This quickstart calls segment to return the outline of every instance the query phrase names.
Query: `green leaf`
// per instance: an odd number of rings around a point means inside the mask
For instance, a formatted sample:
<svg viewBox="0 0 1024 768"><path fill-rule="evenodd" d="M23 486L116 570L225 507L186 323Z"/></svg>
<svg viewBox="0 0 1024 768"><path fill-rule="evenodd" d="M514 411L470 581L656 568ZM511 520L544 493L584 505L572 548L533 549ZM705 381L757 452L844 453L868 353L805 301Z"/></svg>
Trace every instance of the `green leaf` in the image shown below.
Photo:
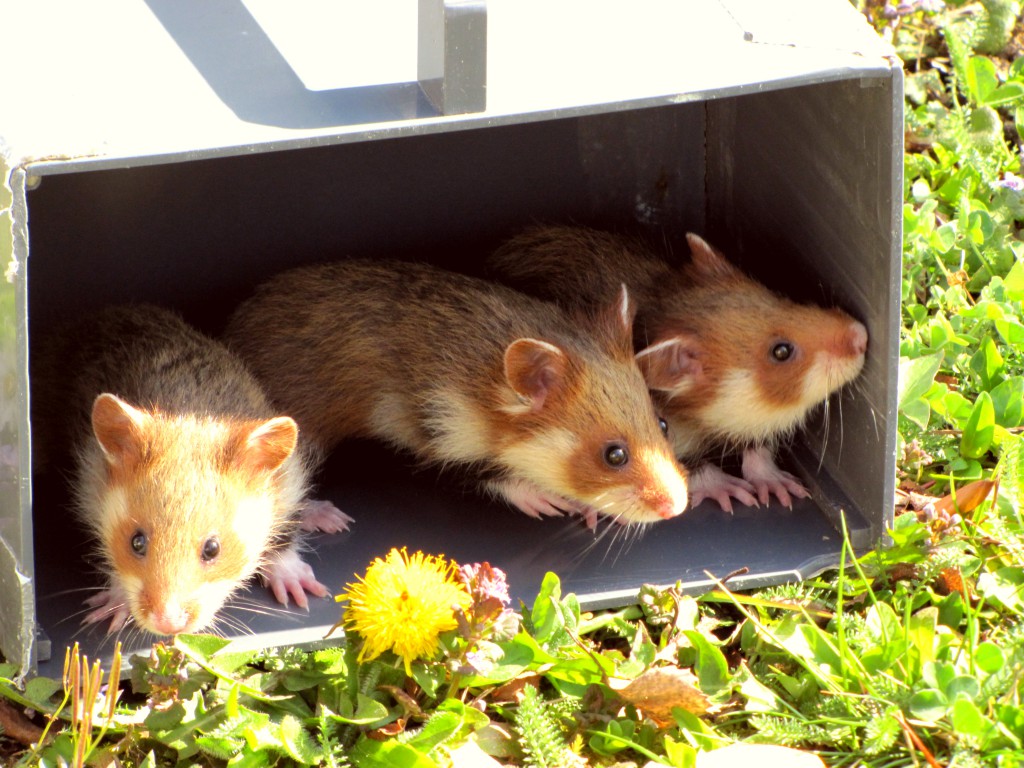
<svg viewBox="0 0 1024 768"><path fill-rule="evenodd" d="M997 331L1006 343L1012 346L1019 346L1024 345L1024 325L1017 322L1006 320L995 320L994 325Z"/></svg>
<svg viewBox="0 0 1024 768"><path fill-rule="evenodd" d="M1024 377L1018 376L1013 376L1000 383L990 391L994 409L996 423L1006 428L1011 429L1020 425L1024 420Z"/></svg>
<svg viewBox="0 0 1024 768"><path fill-rule="evenodd" d="M1003 279L1003 286L1006 293L1006 297L1012 301L1019 301L1024 300L1024 261L1015 261L1013 265L1007 274ZM1024 57L1020 57L1018 61L1024 61Z"/></svg>
<svg viewBox="0 0 1024 768"><path fill-rule="evenodd" d="M973 701L965 696L959 696L953 703L951 710L951 719L954 730L960 734L978 737L982 735L987 731L991 724Z"/></svg>
<svg viewBox="0 0 1024 768"><path fill-rule="evenodd" d="M220 736L198 736L195 741L201 752L218 760L226 761L238 754L245 746L245 739Z"/></svg>
<svg viewBox="0 0 1024 768"><path fill-rule="evenodd" d="M196 635L181 634L174 637L174 647L184 651L193 660L211 665L213 656L219 651L231 644L229 640L211 635L195 634Z"/></svg>
<svg viewBox="0 0 1024 768"><path fill-rule="evenodd" d="M428 753L439 745L443 744L460 732L463 724L462 718L454 712L435 712L422 727L409 738L405 742L423 752Z"/></svg>
<svg viewBox="0 0 1024 768"><path fill-rule="evenodd" d="M522 632L511 640L496 644L502 649L503 655L496 665L489 669L485 675L473 675L463 678L463 685L468 688L479 687L504 683L514 678L527 668L535 664L545 663L537 656L550 658L548 654L539 647L530 635Z"/></svg>
<svg viewBox="0 0 1024 768"><path fill-rule="evenodd" d="M286 715L282 718L279 728L280 743L286 753L300 764L311 765L318 763L320 756L316 743L298 719L290 715Z"/></svg>
<svg viewBox="0 0 1024 768"><path fill-rule="evenodd" d="M742 661L735 677L739 682L739 693L746 698L745 710L751 712L768 712L778 710L782 705L780 700L776 693L759 681L748 668L745 661Z"/></svg>
<svg viewBox="0 0 1024 768"><path fill-rule="evenodd" d="M998 383L997 378L1004 366L1004 360L991 336L986 336L980 345L978 350L972 357L970 363L971 370L977 374L982 383L984 389L991 389Z"/></svg>
<svg viewBox="0 0 1024 768"><path fill-rule="evenodd" d="M694 668L699 680L699 689L708 696L712 696L730 686L731 678L726 659L720 648L709 641L703 634L695 630L686 630L682 632L698 651L697 659Z"/></svg>
<svg viewBox="0 0 1024 768"><path fill-rule="evenodd" d="M937 606L928 606L911 615L907 625L907 636L916 652L912 657L915 667L909 671L911 676L916 676L920 674L921 667L924 663L935 660L935 641L940 612Z"/></svg>
<svg viewBox="0 0 1024 768"><path fill-rule="evenodd" d="M61 691L63 687L63 682L43 677L38 677L30 680L25 687L24 698L39 705L39 709L46 710L50 709L50 700L57 691Z"/></svg>
<svg viewBox="0 0 1024 768"><path fill-rule="evenodd" d="M988 103L988 98L998 86L998 77L993 63L986 56L972 56L967 62L965 74L966 78L965 86L976 104L983 105Z"/></svg>
<svg viewBox="0 0 1024 768"><path fill-rule="evenodd" d="M974 661L978 668L989 674L997 672L1003 668L1006 662L1006 658L1002 649L996 644L989 641L984 641L975 648Z"/></svg>
<svg viewBox="0 0 1024 768"><path fill-rule="evenodd" d="M556 632L564 627L564 621L562 611L559 605L561 594L560 580L556 574L549 572L544 575L541 587L530 613L530 624L533 636L538 642L543 643L550 639Z"/></svg>
<svg viewBox="0 0 1024 768"><path fill-rule="evenodd" d="M943 355L938 353L914 359L901 358L899 363L898 400L898 407L902 410L905 403L922 398L931 386L943 360Z"/></svg>
<svg viewBox="0 0 1024 768"><path fill-rule="evenodd" d="M986 105L995 107L1002 106L1016 101L1024 97L1024 85L1016 82L1002 84L989 94Z"/></svg>
<svg viewBox="0 0 1024 768"><path fill-rule="evenodd" d="M948 700L952 700L961 695L971 699L979 698L981 694L980 684L975 677L967 675L957 675L944 686L944 693Z"/></svg>
<svg viewBox="0 0 1024 768"><path fill-rule="evenodd" d="M993 441L995 421L995 413L992 399L988 392L982 392L977 399L969 419L963 430L960 446L960 454L967 458L978 459L985 455L991 446Z"/></svg>
<svg viewBox="0 0 1024 768"><path fill-rule="evenodd" d="M930 688L916 692L911 698L908 704L909 711L916 718L931 723L937 722L945 715L948 708L948 700L940 691Z"/></svg>
<svg viewBox="0 0 1024 768"><path fill-rule="evenodd" d="M166 709L154 709L145 717L145 725L151 731L157 733L175 728L180 724L187 714L184 704L179 701L174 703Z"/></svg>
<svg viewBox="0 0 1024 768"><path fill-rule="evenodd" d="M935 229L932 233L929 239L929 244L933 248L941 253L945 253L951 250L955 244L957 233L955 223L946 223Z"/></svg>
<svg viewBox="0 0 1024 768"><path fill-rule="evenodd" d="M904 403L901 407L901 415L923 430L927 430L932 409L929 401L923 398L918 399Z"/></svg>
<svg viewBox="0 0 1024 768"><path fill-rule="evenodd" d="M226 764L232 768L269 768L273 763L279 762L276 756L265 750L254 751L252 750L243 750Z"/></svg>
<svg viewBox="0 0 1024 768"><path fill-rule="evenodd" d="M350 761L358 768L438 768L437 763L426 755L409 745L392 740L384 741L376 741L363 736L356 744L349 754Z"/></svg>
<svg viewBox="0 0 1024 768"><path fill-rule="evenodd" d="M1021 593L1024 586L1024 570L1017 566L1008 566L993 572L982 573L978 578L976 585L977 592L990 601L995 601L1009 611L1016 613L1021 611Z"/></svg>
<svg viewBox="0 0 1024 768"><path fill-rule="evenodd" d="M380 702L362 693L357 693L357 701L354 712L350 700L343 698L339 703L339 712L331 714L330 718L347 724L358 725L369 725L374 724L388 717L389 712L386 706Z"/></svg>

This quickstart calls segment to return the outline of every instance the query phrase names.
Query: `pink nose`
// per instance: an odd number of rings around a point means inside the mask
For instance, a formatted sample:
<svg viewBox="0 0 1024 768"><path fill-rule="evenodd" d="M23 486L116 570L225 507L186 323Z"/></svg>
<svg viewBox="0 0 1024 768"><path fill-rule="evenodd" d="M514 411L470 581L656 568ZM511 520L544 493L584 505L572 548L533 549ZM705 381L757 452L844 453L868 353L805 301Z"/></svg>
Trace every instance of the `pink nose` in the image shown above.
<svg viewBox="0 0 1024 768"><path fill-rule="evenodd" d="M189 631L192 627L192 618L189 613L184 607L174 604L168 604L153 611L149 617L150 628L154 633L162 635L175 635Z"/></svg>
<svg viewBox="0 0 1024 768"><path fill-rule="evenodd" d="M670 501L664 502L655 510L659 517L666 520L670 519L682 513L686 505L686 500L679 506Z"/></svg>
<svg viewBox="0 0 1024 768"><path fill-rule="evenodd" d="M847 343L852 354L859 356L865 354L868 340L868 335L865 326L858 321L854 321L849 328L847 335Z"/></svg>

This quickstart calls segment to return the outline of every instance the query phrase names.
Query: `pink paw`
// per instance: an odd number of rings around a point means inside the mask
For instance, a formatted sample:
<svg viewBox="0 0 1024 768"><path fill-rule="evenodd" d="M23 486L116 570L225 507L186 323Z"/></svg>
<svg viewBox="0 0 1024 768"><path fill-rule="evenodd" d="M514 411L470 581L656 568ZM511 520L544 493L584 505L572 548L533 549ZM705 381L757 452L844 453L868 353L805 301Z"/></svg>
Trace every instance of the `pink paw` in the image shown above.
<svg viewBox="0 0 1024 768"><path fill-rule="evenodd" d="M294 548L286 548L271 554L268 562L260 571L261 578L281 604L288 606L290 596L300 608L308 609L307 592L317 597L326 597L329 593L327 587L316 580L312 567L302 559Z"/></svg>
<svg viewBox="0 0 1024 768"><path fill-rule="evenodd" d="M560 516L567 512L582 512L584 505L556 494L547 492L527 481L519 479L507 479L488 482L488 487L494 493L529 516L538 519L547 516Z"/></svg>
<svg viewBox="0 0 1024 768"><path fill-rule="evenodd" d="M125 626L130 616L126 595L117 587L115 586L97 593L85 601L86 606L93 609L82 619L82 624L91 624L103 621L109 618L111 622L107 631L108 635L117 632Z"/></svg>
<svg viewBox="0 0 1024 768"><path fill-rule="evenodd" d="M300 511L301 522L300 526L302 530L307 532L320 531L326 533L337 533L348 530L354 519L342 512L331 502L327 500L307 500Z"/></svg>
<svg viewBox="0 0 1024 768"><path fill-rule="evenodd" d="M785 507L792 509L793 497L808 498L811 494L794 475L779 468L775 463L769 451L763 447L744 450L741 472L744 477L755 489L761 504L767 504L773 493Z"/></svg>
<svg viewBox="0 0 1024 768"><path fill-rule="evenodd" d="M718 503L723 510L732 513L732 498L748 506L758 506L758 501L754 494L756 489L751 483L744 479L729 474L713 464L706 462L690 473L689 488L690 503L692 508L705 499L712 499Z"/></svg>

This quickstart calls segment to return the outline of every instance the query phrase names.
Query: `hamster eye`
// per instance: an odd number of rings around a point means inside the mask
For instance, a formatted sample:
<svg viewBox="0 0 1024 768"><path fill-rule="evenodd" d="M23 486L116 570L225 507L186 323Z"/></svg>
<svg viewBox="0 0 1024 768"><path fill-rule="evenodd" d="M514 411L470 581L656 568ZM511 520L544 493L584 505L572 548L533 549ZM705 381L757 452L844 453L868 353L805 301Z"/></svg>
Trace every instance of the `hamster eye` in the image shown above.
<svg viewBox="0 0 1024 768"><path fill-rule="evenodd" d="M626 448L619 444L615 443L610 445L605 449L604 456L604 460L608 466L618 469L626 465L629 461L629 454Z"/></svg>
<svg viewBox="0 0 1024 768"><path fill-rule="evenodd" d="M794 345L788 342L780 342L772 347L771 351L771 355L773 359L779 362L784 362L791 358L794 351Z"/></svg>
<svg viewBox="0 0 1024 768"><path fill-rule="evenodd" d="M138 557L144 557L147 551L148 541L147 536L141 530L137 530L130 540L130 545L132 550Z"/></svg>
<svg viewBox="0 0 1024 768"><path fill-rule="evenodd" d="M664 418L659 416L658 419L658 425L663 435L667 437L669 432L669 428L668 423Z"/></svg>
<svg viewBox="0 0 1024 768"><path fill-rule="evenodd" d="M212 537L205 541L202 548L201 557L204 562L209 562L215 559L220 554L220 546L219 542L216 538Z"/></svg>

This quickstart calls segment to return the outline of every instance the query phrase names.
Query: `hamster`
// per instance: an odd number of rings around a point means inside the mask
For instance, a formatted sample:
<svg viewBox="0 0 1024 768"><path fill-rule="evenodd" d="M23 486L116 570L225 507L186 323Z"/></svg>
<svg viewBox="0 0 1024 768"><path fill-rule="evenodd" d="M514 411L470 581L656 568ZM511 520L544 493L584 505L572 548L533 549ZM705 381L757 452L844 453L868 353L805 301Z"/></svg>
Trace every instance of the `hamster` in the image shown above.
<svg viewBox="0 0 1024 768"><path fill-rule="evenodd" d="M259 572L280 602L307 605L306 591L321 597L328 593L297 552L297 530L315 525L332 532L346 528L351 519L325 502L311 504L307 521L301 511L308 484L309 464L297 450L298 427L292 418L275 414L258 384L239 359L218 342L189 327L178 315L152 305L110 307L86 322L52 338L32 367L36 407L33 422L50 448L63 444L73 463L73 491L79 516L95 541L108 581L106 588L88 600L84 624L110 620L109 632L119 630L132 618L138 627L160 636L195 631L208 626L227 599L253 574Z"/></svg>
<svg viewBox="0 0 1024 768"><path fill-rule="evenodd" d="M808 492L794 476L776 466L773 457L778 442L799 427L811 410L858 375L864 362L868 338L865 326L839 309L797 303L776 294L735 267L719 252L694 233L686 235L692 259L681 268L670 265L639 240L579 226L535 226L504 243L488 260L489 274L509 285L571 308L594 305L626 283L638 304L636 335L637 359L659 410L667 418L676 455L685 461L696 461L713 450L742 450L742 478L734 477L706 461L691 473L690 493L693 504L710 497L732 512L732 498L748 505L767 504L773 494L789 508L793 497L808 497Z"/></svg>
<svg viewBox="0 0 1024 768"><path fill-rule="evenodd" d="M323 451L350 437L373 437L410 451L426 463L474 468L484 479L484 488L532 517L567 512L581 514L593 529L600 514L619 523L647 523L678 516L687 504L686 475L674 459L632 353L632 303L624 288L602 309L576 320L559 308L489 282L416 263L349 260L294 269L272 278L235 311L224 337L263 382L274 402L295 417L304 435Z"/></svg>

